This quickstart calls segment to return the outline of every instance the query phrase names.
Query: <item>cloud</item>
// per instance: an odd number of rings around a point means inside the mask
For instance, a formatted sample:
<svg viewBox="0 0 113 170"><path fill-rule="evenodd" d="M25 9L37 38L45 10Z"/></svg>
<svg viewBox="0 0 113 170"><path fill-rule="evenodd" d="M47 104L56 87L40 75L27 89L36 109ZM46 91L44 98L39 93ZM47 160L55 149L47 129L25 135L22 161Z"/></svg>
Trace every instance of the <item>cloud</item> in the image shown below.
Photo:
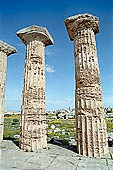
<svg viewBox="0 0 113 170"><path fill-rule="evenodd" d="M46 56L53 56L53 54L52 50L46 49L45 48L45 52Z"/></svg>
<svg viewBox="0 0 113 170"><path fill-rule="evenodd" d="M16 43L16 45L20 47L25 49L27 47L22 43Z"/></svg>
<svg viewBox="0 0 113 170"><path fill-rule="evenodd" d="M54 67L47 64L46 65L46 72L52 73L56 71L55 70Z"/></svg>
<svg viewBox="0 0 113 170"><path fill-rule="evenodd" d="M47 104L73 104L74 103L74 99L70 98L65 98L60 100L52 99L47 99Z"/></svg>
<svg viewBox="0 0 113 170"><path fill-rule="evenodd" d="M67 103L71 103L75 100L70 98L66 98L63 100Z"/></svg>
<svg viewBox="0 0 113 170"><path fill-rule="evenodd" d="M45 53L46 57L51 57L55 56L60 55L61 51L62 50L57 49L53 48L55 49L48 47L50 48L45 48Z"/></svg>

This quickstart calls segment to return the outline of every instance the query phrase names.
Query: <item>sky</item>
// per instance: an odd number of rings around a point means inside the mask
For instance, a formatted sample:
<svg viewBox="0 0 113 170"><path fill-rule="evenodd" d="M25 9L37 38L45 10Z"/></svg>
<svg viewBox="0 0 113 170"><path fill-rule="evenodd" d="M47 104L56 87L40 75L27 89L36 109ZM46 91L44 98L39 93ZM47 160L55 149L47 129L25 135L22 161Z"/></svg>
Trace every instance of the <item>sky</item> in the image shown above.
<svg viewBox="0 0 113 170"><path fill-rule="evenodd" d="M5 105L5 110L11 110L20 111L21 106L22 92L24 76L25 52L25 46L20 39L16 36L16 32L21 29L31 25L35 25L42 26L46 27L54 40L54 45L49 46L45 48L46 68L46 110L52 110L70 107L74 108L74 99L75 79L74 56L74 52L73 41L70 41L69 37L67 33L64 21L67 17L83 13L89 13L98 17L100 21L100 32L96 36L97 48L99 64L100 71L101 77L101 83L103 92L104 106L106 107L110 106L113 107L113 42L113 0L48 0L42 0L44 1L36 0L21 0L17 1L11 0L1 0L0 7L0 40L4 41L17 48L18 53L9 56L7 62L7 75L6 82Z"/></svg>

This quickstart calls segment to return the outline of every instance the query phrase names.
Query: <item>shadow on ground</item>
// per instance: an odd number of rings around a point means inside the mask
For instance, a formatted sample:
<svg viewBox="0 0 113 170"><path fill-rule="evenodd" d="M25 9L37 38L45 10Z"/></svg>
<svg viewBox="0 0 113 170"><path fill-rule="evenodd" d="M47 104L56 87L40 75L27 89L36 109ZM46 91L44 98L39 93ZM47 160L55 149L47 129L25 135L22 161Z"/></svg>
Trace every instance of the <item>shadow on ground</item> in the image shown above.
<svg viewBox="0 0 113 170"><path fill-rule="evenodd" d="M64 139L65 140L57 139L52 138L48 143L55 145L57 145L61 147L72 151L77 153L77 146L74 144L69 145L68 141L67 141Z"/></svg>
<svg viewBox="0 0 113 170"><path fill-rule="evenodd" d="M75 145L70 145L64 140L57 140L53 138L47 143L51 144L56 145L61 147L72 151L76 153L77 153L77 146ZM7 140L12 141L18 148L19 146L19 140L16 140L18 139L7 137L9 138L3 138L3 140Z"/></svg>
<svg viewBox="0 0 113 170"><path fill-rule="evenodd" d="M9 138L3 138L3 140L9 140L13 142L18 148L19 146L19 140L16 140L18 139L7 137Z"/></svg>

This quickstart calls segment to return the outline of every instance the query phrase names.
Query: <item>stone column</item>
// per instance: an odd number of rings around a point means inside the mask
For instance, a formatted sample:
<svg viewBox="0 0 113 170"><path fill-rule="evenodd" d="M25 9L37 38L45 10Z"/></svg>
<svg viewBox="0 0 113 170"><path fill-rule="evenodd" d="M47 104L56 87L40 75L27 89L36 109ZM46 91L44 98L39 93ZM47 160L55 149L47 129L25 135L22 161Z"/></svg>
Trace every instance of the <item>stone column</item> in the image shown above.
<svg viewBox="0 0 113 170"><path fill-rule="evenodd" d="M81 15L76 15L68 18L65 20L65 24L67 28L67 31L71 40L74 41L74 46L75 64L76 74L75 72L76 84L75 97L76 119L76 132L77 148L77 152L80 154L91 157L97 157L105 154L109 152L108 150L107 135L106 125L105 120L104 107L103 102L102 91L100 81L100 75L98 63L97 52L96 47L95 34L99 32L99 22L98 18L89 14L79 14Z"/></svg>
<svg viewBox="0 0 113 170"><path fill-rule="evenodd" d="M17 36L22 39L23 42L26 46L26 55L25 64L24 77L23 98L21 112L21 122L20 143L20 147L25 151L34 151L38 149L47 147L46 130L46 121L45 100L45 51L44 53L45 46L53 44L53 40L46 28L34 25L23 29L17 32Z"/></svg>
<svg viewBox="0 0 113 170"><path fill-rule="evenodd" d="M17 52L16 48L13 47L2 41L0 41L0 141L4 140L3 139L3 135L4 123L4 108L5 92L5 86L6 76L7 60L7 56L11 55L12 54Z"/></svg>

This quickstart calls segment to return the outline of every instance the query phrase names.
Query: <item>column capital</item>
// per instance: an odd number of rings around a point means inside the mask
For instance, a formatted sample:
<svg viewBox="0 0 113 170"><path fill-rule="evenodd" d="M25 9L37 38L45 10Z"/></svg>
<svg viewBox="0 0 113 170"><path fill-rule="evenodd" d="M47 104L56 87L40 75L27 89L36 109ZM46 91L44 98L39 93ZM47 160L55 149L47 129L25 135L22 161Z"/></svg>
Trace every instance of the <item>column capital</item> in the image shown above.
<svg viewBox="0 0 113 170"><path fill-rule="evenodd" d="M7 56L8 56L12 54L17 53L17 52L16 48L0 40L0 51L1 51L7 54Z"/></svg>
<svg viewBox="0 0 113 170"><path fill-rule="evenodd" d="M18 37L22 39L23 43L26 44L31 41L36 40L38 40L42 42L45 46L52 45L54 43L52 38L47 29L44 27L33 25L31 26L30 26L20 30L16 33Z"/></svg>
<svg viewBox="0 0 113 170"><path fill-rule="evenodd" d="M92 15L87 13L83 14L81 14L73 16L70 17L65 20L65 24L67 29L68 35L69 33L70 40L74 41L72 40L74 40L74 36L75 32L76 32L83 29L88 29L88 28L93 30L95 34L99 32L99 21L98 17Z"/></svg>

